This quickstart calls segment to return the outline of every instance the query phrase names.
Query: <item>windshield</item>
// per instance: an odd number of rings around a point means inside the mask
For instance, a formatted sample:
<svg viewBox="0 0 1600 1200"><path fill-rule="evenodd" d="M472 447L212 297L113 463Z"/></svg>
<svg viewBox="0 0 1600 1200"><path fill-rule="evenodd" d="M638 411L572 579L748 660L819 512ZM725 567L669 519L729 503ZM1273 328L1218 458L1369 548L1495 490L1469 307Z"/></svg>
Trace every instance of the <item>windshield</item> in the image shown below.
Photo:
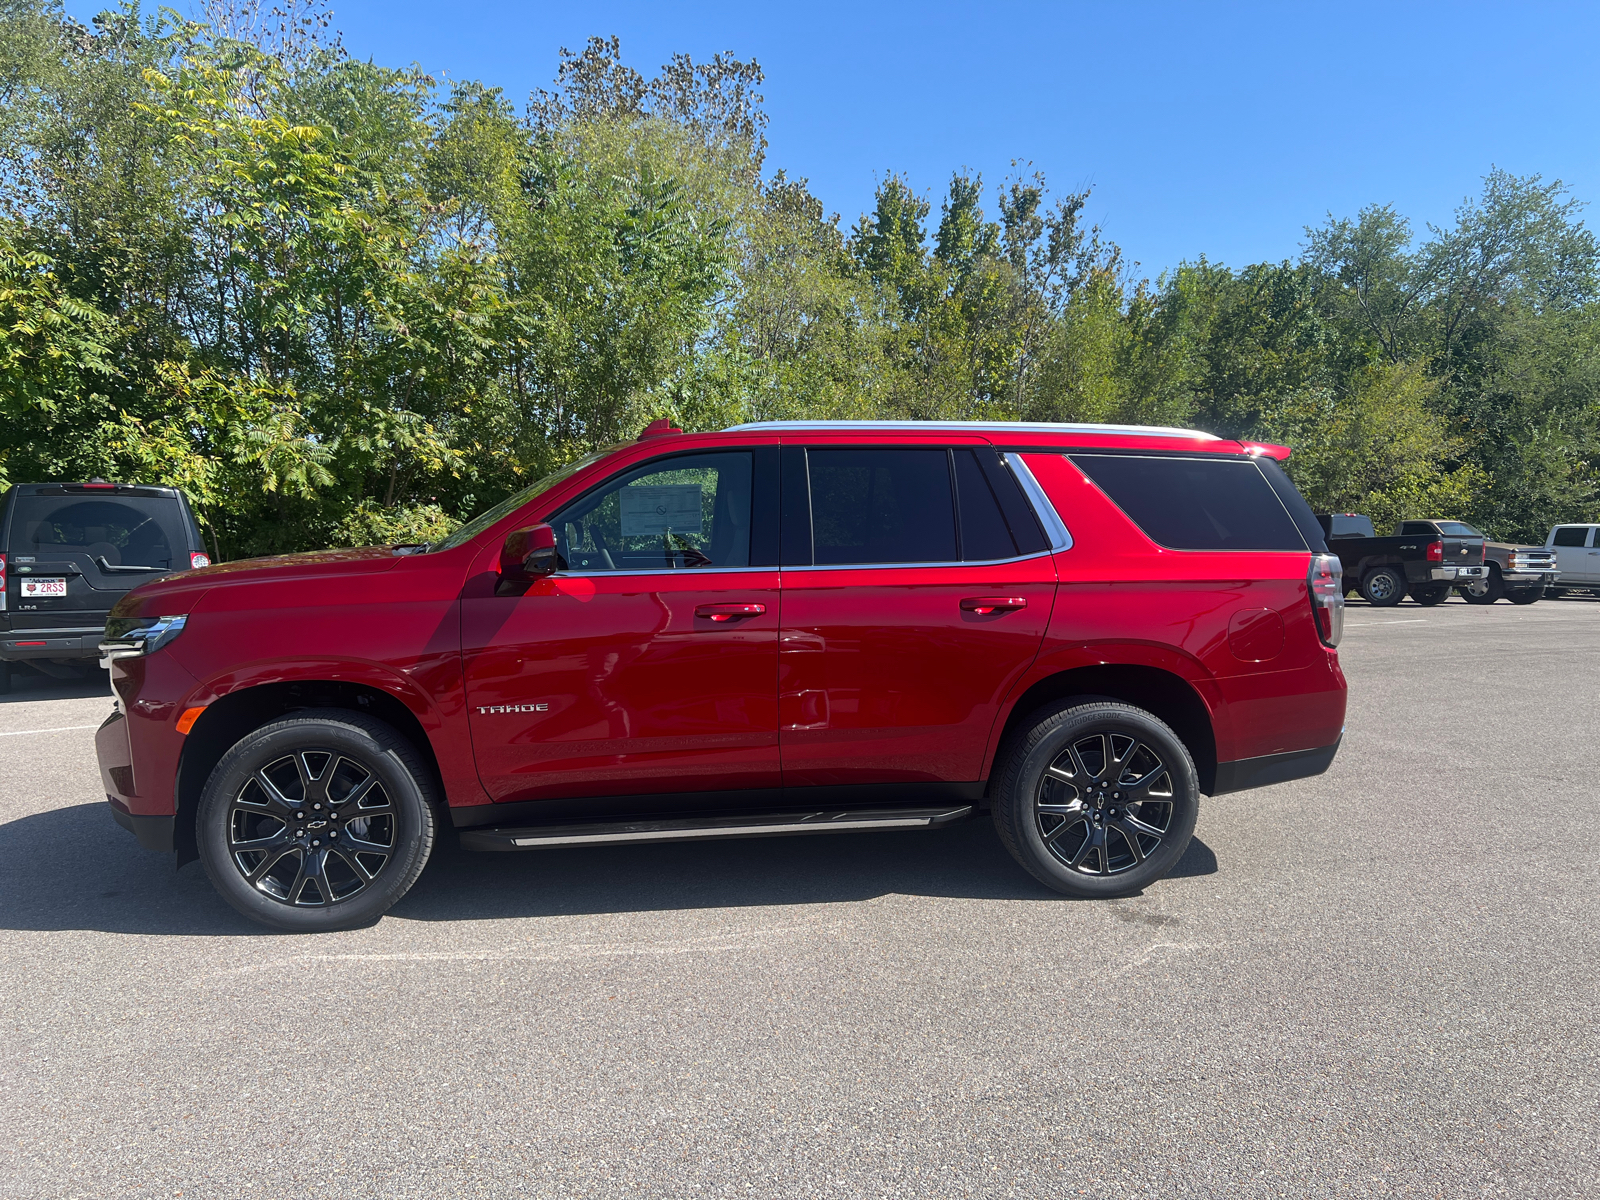
<svg viewBox="0 0 1600 1200"><path fill-rule="evenodd" d="M1444 536L1459 537L1484 537L1482 533L1473 527L1465 523L1452 521L1442 521L1437 524L1440 531Z"/></svg>
<svg viewBox="0 0 1600 1200"><path fill-rule="evenodd" d="M462 525L445 538L426 547L427 552L447 550L463 545L515 510L579 471L607 456L617 448L613 446L595 452L546 475L528 487L516 493Z"/></svg>

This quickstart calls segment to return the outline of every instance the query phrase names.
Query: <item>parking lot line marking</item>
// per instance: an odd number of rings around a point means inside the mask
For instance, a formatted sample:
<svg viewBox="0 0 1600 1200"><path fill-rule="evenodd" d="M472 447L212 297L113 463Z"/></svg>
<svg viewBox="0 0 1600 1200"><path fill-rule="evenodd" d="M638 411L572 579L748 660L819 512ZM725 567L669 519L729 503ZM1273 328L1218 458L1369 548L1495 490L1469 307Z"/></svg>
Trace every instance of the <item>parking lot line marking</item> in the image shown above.
<svg viewBox="0 0 1600 1200"><path fill-rule="evenodd" d="M301 955L261 961L207 973L190 981L190 986L201 986L209 980L237 977L271 970L326 965L399 963L408 964L511 961L526 962L553 962L608 957L637 957L666 956L696 953L737 953L764 949L762 943L783 935L813 933L825 926L791 925L654 942L557 944L541 942L475 951L383 952Z"/></svg>
<svg viewBox="0 0 1600 1200"><path fill-rule="evenodd" d="M1346 628L1352 628L1367 627L1416 623L1427 623L1428 619L1422 618L1406 619L1376 622L1367 622L1347 623Z"/></svg>
<svg viewBox="0 0 1600 1200"><path fill-rule="evenodd" d="M11 736L21 736L71 731L77 731L95 729L100 727L96 724L64 727L56 727L48 729L0 732L0 737Z"/></svg>

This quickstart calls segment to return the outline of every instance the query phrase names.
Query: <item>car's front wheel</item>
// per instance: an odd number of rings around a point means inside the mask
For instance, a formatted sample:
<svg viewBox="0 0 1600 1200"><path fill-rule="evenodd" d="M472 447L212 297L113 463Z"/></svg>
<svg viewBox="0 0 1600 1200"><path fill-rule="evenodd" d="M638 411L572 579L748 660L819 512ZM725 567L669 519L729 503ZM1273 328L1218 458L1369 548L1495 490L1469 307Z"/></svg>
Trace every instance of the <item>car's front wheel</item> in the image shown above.
<svg viewBox="0 0 1600 1200"><path fill-rule="evenodd" d="M1165 723L1142 709L1114 701L1075 702L1034 715L1027 733L1008 753L994 797L994 819L1001 839L1019 863L1039 881L1060 892L1086 898L1114 897L1136 892L1166 875L1182 856L1192 836L1198 812L1198 778L1188 749Z"/></svg>
<svg viewBox="0 0 1600 1200"><path fill-rule="evenodd" d="M427 790L429 774L415 749L391 727L367 715L343 710L313 710L277 720L250 733L225 754L207 780L196 814L198 853L215 888L238 911L269 926L301 933L343 929L369 924L399 900L417 880L431 853L436 828Z"/></svg>

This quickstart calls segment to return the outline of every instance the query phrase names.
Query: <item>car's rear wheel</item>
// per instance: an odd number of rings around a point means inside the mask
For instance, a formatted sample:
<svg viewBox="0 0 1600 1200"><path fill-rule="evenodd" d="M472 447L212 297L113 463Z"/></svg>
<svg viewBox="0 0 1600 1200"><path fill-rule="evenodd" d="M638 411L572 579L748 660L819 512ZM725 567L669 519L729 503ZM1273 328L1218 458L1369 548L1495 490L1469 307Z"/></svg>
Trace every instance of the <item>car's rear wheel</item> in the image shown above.
<svg viewBox="0 0 1600 1200"><path fill-rule="evenodd" d="M1419 604L1425 606L1434 606L1444 602L1448 597L1451 591L1451 585L1442 583L1415 588L1410 591L1411 598Z"/></svg>
<svg viewBox="0 0 1600 1200"><path fill-rule="evenodd" d="M1371 570L1363 577L1360 587L1360 593L1371 605L1383 607L1396 605L1405 597L1407 589L1404 577L1399 571L1391 567L1379 567Z"/></svg>
<svg viewBox="0 0 1600 1200"><path fill-rule="evenodd" d="M235 909L266 925L298 932L344 929L369 924L399 900L417 880L431 852L436 828L428 794L429 774L415 749L388 725L364 714L340 710L312 710L268 724L246 736L223 756L206 783L196 814L198 851L212 884Z"/></svg>
<svg viewBox="0 0 1600 1200"><path fill-rule="evenodd" d="M1001 839L1018 862L1039 881L1060 892L1086 898L1114 897L1137 892L1166 875L1183 855L1192 836L1198 812L1198 779L1189 750L1165 723L1144 710L1116 701L1076 702L1035 714L1028 730L1007 756L994 797L994 819Z"/></svg>

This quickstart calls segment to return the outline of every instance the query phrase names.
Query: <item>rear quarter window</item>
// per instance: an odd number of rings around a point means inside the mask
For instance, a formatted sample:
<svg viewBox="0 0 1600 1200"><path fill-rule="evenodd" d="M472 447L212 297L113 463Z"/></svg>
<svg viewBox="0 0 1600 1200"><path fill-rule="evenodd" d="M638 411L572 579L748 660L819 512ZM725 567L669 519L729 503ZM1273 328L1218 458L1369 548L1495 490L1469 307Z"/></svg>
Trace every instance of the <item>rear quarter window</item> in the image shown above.
<svg viewBox="0 0 1600 1200"><path fill-rule="evenodd" d="M1069 458L1155 542L1167 548L1189 550L1307 550L1307 540L1253 459L1205 459L1164 456L1070 454Z"/></svg>

